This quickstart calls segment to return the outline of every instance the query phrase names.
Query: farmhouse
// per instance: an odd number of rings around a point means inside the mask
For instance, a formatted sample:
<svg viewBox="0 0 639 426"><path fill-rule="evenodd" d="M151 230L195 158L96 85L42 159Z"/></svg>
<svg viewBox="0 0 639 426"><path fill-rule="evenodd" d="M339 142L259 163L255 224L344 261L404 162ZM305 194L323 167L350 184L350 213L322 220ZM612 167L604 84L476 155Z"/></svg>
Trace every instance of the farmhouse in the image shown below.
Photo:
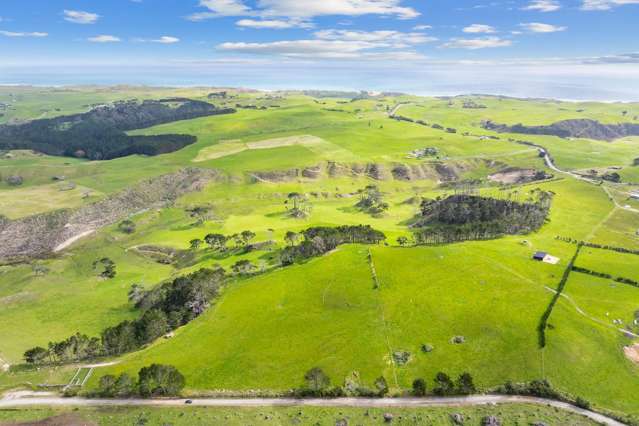
<svg viewBox="0 0 639 426"><path fill-rule="evenodd" d="M639 191L635 192L630 193L630 198L634 199L639 200Z"/></svg>
<svg viewBox="0 0 639 426"><path fill-rule="evenodd" d="M533 255L533 259L539 261L551 264L555 264L559 263L560 259L545 252L538 251Z"/></svg>

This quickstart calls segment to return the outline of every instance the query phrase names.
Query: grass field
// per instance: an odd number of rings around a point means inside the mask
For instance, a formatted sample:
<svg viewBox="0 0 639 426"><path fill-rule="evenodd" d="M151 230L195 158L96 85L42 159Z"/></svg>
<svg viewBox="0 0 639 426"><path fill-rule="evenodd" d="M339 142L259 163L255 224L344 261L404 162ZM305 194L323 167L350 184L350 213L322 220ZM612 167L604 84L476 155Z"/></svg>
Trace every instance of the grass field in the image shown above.
<svg viewBox="0 0 639 426"><path fill-rule="evenodd" d="M369 425L384 424L383 415L388 412L394 415L393 424L408 425L422 424L439 425L451 425L451 414L461 414L465 420L464 424L480 426L484 416L496 416L501 420L503 425L517 425L538 423L542 422L549 426L571 425L584 426L597 424L576 414L569 414L550 407L515 404L490 407L469 408L465 407L415 409L371 409L335 408L247 408L237 409L201 408L190 407L153 409L129 408L107 408L74 410L39 408L24 410L0 410L0 424L16 424L14 422L34 422L46 419L64 423L76 422L103 425L120 425L143 424L199 425L222 424L231 426L238 425L322 425L331 426L340 420L346 420L348 424Z"/></svg>
<svg viewBox="0 0 639 426"><path fill-rule="evenodd" d="M482 390L507 382L547 378L559 390L588 399L598 407L638 416L639 367L624 357L623 346L633 343L612 320L630 324L639 305L639 289L573 272L550 317L547 348L539 348L537 326L576 247L555 238L559 236L639 250L639 214L615 207L603 188L562 174L549 181L502 187L487 179L488 175L513 166L547 171L536 150L507 140L523 135L501 135L499 140L480 140L482 120L533 125L581 117L612 123L623 121L622 110L639 110L636 105L558 102L475 97L486 109L463 109L461 99L390 98L354 101L330 98L319 101L294 92L268 96L259 92L231 92L233 99L210 101L222 106L249 104L267 109L239 108L237 113L171 123L130 132L134 134L186 133L199 137L196 143L176 152L155 157L133 156L98 163L17 151L0 154L0 215L13 219L63 208L73 208L120 191L138 181L187 167L216 168L224 177L201 191L181 197L173 206L133 216L137 231L126 235L111 225L54 257L30 263L0 266L0 358L15 367L0 376L0 388L68 383L76 367L29 369L18 367L25 349L82 332L96 337L102 329L140 314L126 299L131 285L138 282L148 289L165 280L202 268L220 265L228 270L239 259L251 260L262 274L232 279L215 305L169 339L161 339L142 350L119 357L117 365L96 370L87 386L94 387L101 374L124 371L132 373L153 362L173 364L187 377L187 394L250 390L283 391L300 386L309 367L321 366L338 386L355 370L367 387L382 374L396 393L408 389L416 376L431 380L439 370L454 375L469 370ZM537 188L554 193L549 219L539 232L494 240L427 247L398 247L396 237L412 235L408 225L419 211L419 198L445 197L455 190L433 171L439 164L454 170L457 182L472 180L483 195L524 199ZM11 99L13 108L4 122L84 111L88 105L121 99L187 96L203 100L212 89L73 88L69 90L0 88L0 102ZM285 245L284 234L318 225L369 224L387 235L387 246L349 245L303 264L280 269L277 250ZM635 177L632 159L639 157L639 138L607 142L524 136L550 150L559 168L578 170L619 166L624 183ZM237 249L221 255L203 247L193 252L193 261L183 265L161 265L133 249L148 244L187 250L189 241L215 231L228 235L245 230L256 232L255 242L275 241L275 247L246 253ZM75 414L97 422L126 423L137 417L169 416L174 424L230 415L237 424L260 424L255 411L189 410L138 410L85 410ZM638 280L639 257L585 247L575 264L597 271ZM356 208L358 189L377 184L390 209L376 218ZM287 212L287 193L306 194L313 208L307 218L294 220ZM402 101L399 114L458 129L456 134L388 118L387 112ZM525 424L544 409L499 407L512 424ZM254 176L309 167L322 170L316 178L298 176L268 181ZM91 264L106 255L115 261L118 275L112 280L99 279ZM393 179L390 172L399 164L423 168L431 173L414 180ZM543 250L562 259L556 266L531 260L532 253ZM14 412L16 420L64 414L51 410ZM368 165L380 166L386 173L381 181L356 171ZM421 159L409 158L409 151L437 147L439 156ZM406 415L431 416L432 424L447 424L448 410ZM210 209L209 216L199 224L187 211L202 205ZM623 206L630 186L608 186ZM544 414L546 424L566 424L565 416L554 412ZM291 411L270 410L275 419L289 425ZM25 178L21 187L10 187L4 180L14 174ZM330 177L326 170L333 161L347 172ZM399 366L392 354L407 351L411 361ZM367 423L360 411L350 411L354 424ZM375 289L369 261L369 249L380 287ZM309 410L309 420L334 411ZM37 275L34 263L47 267L47 274ZM60 192L60 185L73 182L77 188ZM450 343L454 336L464 336L464 344ZM423 343L435 347L429 354L421 351ZM65 182L53 182L53 176L65 176Z"/></svg>

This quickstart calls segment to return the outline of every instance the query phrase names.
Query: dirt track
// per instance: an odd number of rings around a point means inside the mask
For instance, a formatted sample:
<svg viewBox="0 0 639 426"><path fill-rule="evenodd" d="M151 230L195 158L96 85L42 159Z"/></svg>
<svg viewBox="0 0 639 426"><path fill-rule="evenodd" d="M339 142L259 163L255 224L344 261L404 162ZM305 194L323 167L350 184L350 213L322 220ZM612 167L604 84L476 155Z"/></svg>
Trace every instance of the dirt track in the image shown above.
<svg viewBox="0 0 639 426"><path fill-rule="evenodd" d="M614 426L620 426L624 424L609 417L562 402L531 397L494 395L478 395L472 396L436 398L355 398L319 399L268 398L234 399L224 398L192 399L190 405L194 406L215 407L263 407L290 406L301 407L305 406L320 407L351 407L372 408L377 407L402 408L447 407L518 403L542 405L550 406L582 415L602 424ZM186 403L186 399L98 399L68 398L47 396L37 397L23 397L13 398L9 395L0 400L0 408L10 408L36 406L68 406L72 407L83 406L87 407L112 406L155 406L159 407L182 406Z"/></svg>

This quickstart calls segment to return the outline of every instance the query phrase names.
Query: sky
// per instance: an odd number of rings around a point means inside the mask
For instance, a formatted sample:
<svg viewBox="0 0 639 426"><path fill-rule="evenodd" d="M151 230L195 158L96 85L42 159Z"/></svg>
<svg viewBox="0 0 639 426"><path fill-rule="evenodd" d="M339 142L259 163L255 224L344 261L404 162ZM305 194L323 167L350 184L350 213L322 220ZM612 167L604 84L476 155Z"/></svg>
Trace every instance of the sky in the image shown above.
<svg viewBox="0 0 639 426"><path fill-rule="evenodd" d="M263 89L297 89L301 88L398 91L427 95L482 93L551 98L638 101L639 93L639 0L125 0L0 0L0 84L123 84L239 86Z"/></svg>

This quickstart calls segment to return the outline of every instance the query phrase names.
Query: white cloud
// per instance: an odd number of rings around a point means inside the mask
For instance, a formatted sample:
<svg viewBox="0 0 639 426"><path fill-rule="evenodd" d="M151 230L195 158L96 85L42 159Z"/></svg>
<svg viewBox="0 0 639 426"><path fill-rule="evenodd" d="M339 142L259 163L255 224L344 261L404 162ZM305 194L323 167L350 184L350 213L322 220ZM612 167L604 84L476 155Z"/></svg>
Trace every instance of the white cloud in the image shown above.
<svg viewBox="0 0 639 426"><path fill-rule="evenodd" d="M315 37L319 39L326 40L359 41L374 43L379 43L378 47L385 47L394 46L392 47L420 44L436 41L438 38L430 37L422 33L410 32L412 33L404 33L390 30L382 31L374 31L368 32L364 31L334 30L323 30L314 33Z"/></svg>
<svg viewBox="0 0 639 426"><path fill-rule="evenodd" d="M581 9L590 11L595 10L608 10L618 6L628 5L635 4L639 4L639 0L583 0Z"/></svg>
<svg viewBox="0 0 639 426"><path fill-rule="evenodd" d="M467 49L472 50L488 48L508 47L512 45L512 40L504 39L497 37L487 37L483 38L468 39L458 38L454 38L439 47L446 48Z"/></svg>
<svg viewBox="0 0 639 426"><path fill-rule="evenodd" d="M428 30L434 28L430 25L418 25L414 27L413 26L413 30L417 31L421 31Z"/></svg>
<svg viewBox="0 0 639 426"><path fill-rule="evenodd" d="M526 30L530 32L537 33L551 33L565 31L568 27L557 26L549 24L541 23L523 23L519 25Z"/></svg>
<svg viewBox="0 0 639 426"><path fill-rule="evenodd" d="M308 57L339 58L356 57L359 52L377 47L369 42L359 41L323 40L314 39L312 40L302 40L282 41L262 43L248 43L242 42L234 43L228 42L217 46L221 50L252 54L270 54L294 57Z"/></svg>
<svg viewBox="0 0 639 426"><path fill-rule="evenodd" d="M561 9L561 4L556 0L532 0L527 6L522 9L525 10L533 10L543 12L552 12Z"/></svg>
<svg viewBox="0 0 639 426"><path fill-rule="evenodd" d="M99 35L97 36L88 38L88 41L96 43L106 43L119 42L122 40L121 39L115 36L109 35Z"/></svg>
<svg viewBox="0 0 639 426"><path fill-rule="evenodd" d="M92 24L96 23L100 16L97 14L84 11L70 10L64 10L63 12L64 18L66 21L79 24Z"/></svg>
<svg viewBox="0 0 639 426"><path fill-rule="evenodd" d="M163 36L158 39L155 39L151 40L151 42L163 44L174 44L179 42L180 40L179 38L170 36Z"/></svg>
<svg viewBox="0 0 639 426"><path fill-rule="evenodd" d="M47 37L49 33L43 32L20 32L4 31L0 31L0 35L4 35L3 36L15 38L20 37L29 37L38 38Z"/></svg>
<svg viewBox="0 0 639 426"><path fill-rule="evenodd" d="M262 20L246 19L242 19L238 21L237 20L236 25L240 27L260 29L278 29L301 28L312 28L313 25L309 22L296 20L288 20L266 19Z"/></svg>
<svg viewBox="0 0 639 426"><path fill-rule="evenodd" d="M479 24L473 24L463 29L463 32L468 33L482 33L491 34L496 32L495 28L491 26L487 25Z"/></svg>
<svg viewBox="0 0 639 426"><path fill-rule="evenodd" d="M265 18L282 17L304 21L320 16L340 15L345 16L358 16L370 14L393 16L402 19L411 19L417 17L421 14L412 8L401 6L402 0L317 0L311 1L289 0L258 0L255 8L248 7L242 0L200 0L200 6L207 8L209 12L200 12L189 16L188 19L195 21L218 17L231 16L253 16Z"/></svg>

